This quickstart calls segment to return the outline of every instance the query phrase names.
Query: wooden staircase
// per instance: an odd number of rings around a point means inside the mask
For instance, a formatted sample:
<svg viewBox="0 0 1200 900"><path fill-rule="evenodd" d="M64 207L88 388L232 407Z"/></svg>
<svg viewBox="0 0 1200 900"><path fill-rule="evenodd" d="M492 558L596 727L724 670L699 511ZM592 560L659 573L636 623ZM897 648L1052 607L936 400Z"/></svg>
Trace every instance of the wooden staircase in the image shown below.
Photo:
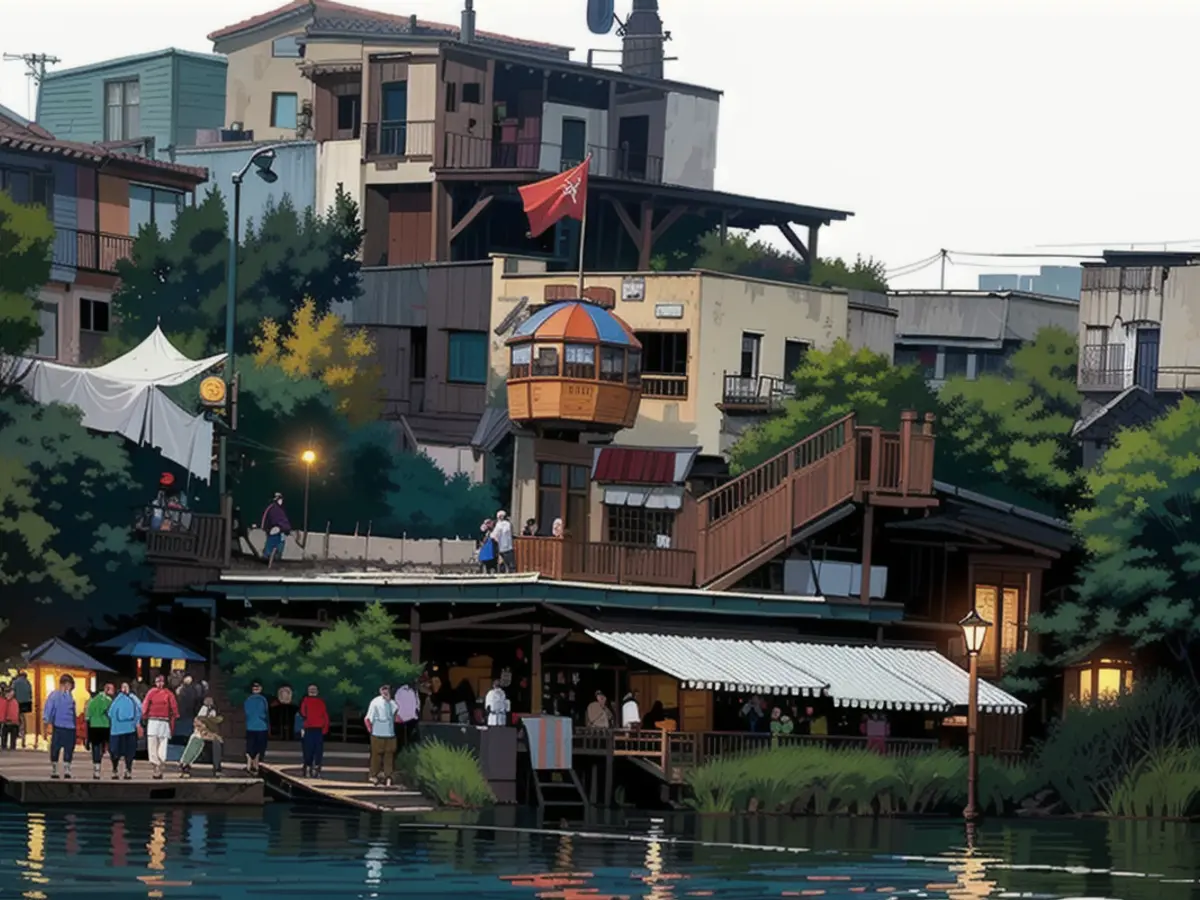
<svg viewBox="0 0 1200 900"><path fill-rule="evenodd" d="M847 503L862 502L899 506L930 504L933 458L932 414L919 424L915 413L905 411L902 416L900 433L884 432L878 427L857 426L853 413L843 417L727 483L697 498L699 521L695 582L706 589L724 590L784 550L798 532Z"/></svg>

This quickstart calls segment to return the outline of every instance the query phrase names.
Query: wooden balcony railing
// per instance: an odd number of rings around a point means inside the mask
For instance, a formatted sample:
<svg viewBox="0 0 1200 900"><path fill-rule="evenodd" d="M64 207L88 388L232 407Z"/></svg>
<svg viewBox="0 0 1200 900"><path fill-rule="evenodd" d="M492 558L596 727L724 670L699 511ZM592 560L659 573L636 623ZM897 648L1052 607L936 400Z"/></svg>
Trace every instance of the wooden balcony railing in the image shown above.
<svg viewBox="0 0 1200 900"><path fill-rule="evenodd" d="M184 510L148 506L141 511L136 524L137 530L145 533L147 561L159 564L167 563L194 564L219 568L228 564L229 542L228 520L222 515L195 513Z"/></svg>
<svg viewBox="0 0 1200 900"><path fill-rule="evenodd" d="M751 376L725 372L723 381L722 407L727 412L764 412L782 409L784 400L795 398L796 394L796 386L779 377L765 375Z"/></svg>
<svg viewBox="0 0 1200 900"><path fill-rule="evenodd" d="M433 160L435 144L435 123L431 121L398 120L366 123L366 158L372 160L388 159L405 160Z"/></svg>
<svg viewBox="0 0 1200 900"><path fill-rule="evenodd" d="M115 273L117 261L132 259L133 236L57 227L52 250L52 261L54 265L94 272Z"/></svg>
<svg viewBox="0 0 1200 900"><path fill-rule="evenodd" d="M448 169L515 169L550 172L564 171L581 163L587 154L565 149L562 145L537 138L519 138L507 141L476 135L446 133L443 137L443 153L439 164ZM627 146L617 148L592 146L586 149L591 155L590 171L591 175L640 182L663 183L663 161L661 157L635 152Z"/></svg>
<svg viewBox="0 0 1200 900"><path fill-rule="evenodd" d="M688 377L684 375L667 375L651 374L643 372L641 382L641 398L672 399L686 399L688 392Z"/></svg>
<svg viewBox="0 0 1200 900"><path fill-rule="evenodd" d="M546 577L558 580L685 587L694 584L695 554L691 551L659 548L628 544L581 541L568 538L538 537L514 537L514 548L517 571L525 573L536 572Z"/></svg>

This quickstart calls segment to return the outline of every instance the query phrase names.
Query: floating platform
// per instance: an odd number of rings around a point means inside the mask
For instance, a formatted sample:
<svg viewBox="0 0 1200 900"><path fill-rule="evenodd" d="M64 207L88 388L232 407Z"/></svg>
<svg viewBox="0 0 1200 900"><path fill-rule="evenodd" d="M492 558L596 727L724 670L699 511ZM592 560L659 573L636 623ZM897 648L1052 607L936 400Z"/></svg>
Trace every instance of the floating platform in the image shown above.
<svg viewBox="0 0 1200 900"><path fill-rule="evenodd" d="M133 779L111 780L111 762L104 758L101 779L93 779L90 754L77 751L70 778L51 779L48 752L14 750L0 752L0 794L20 804L35 805L90 805L161 804L203 806L262 806L266 801L263 780L242 775L216 778L196 774L186 779L178 777L178 765L168 764L162 780L152 779L149 763L135 760ZM209 768L205 766L198 770L203 772Z"/></svg>
<svg viewBox="0 0 1200 900"><path fill-rule="evenodd" d="M434 811L430 801L421 794L398 784L391 787L378 787L368 782L367 748L357 751L325 751L321 779L303 777L302 757L298 751L269 749L270 761L259 766L267 788L282 798L329 802L377 813L421 813Z"/></svg>

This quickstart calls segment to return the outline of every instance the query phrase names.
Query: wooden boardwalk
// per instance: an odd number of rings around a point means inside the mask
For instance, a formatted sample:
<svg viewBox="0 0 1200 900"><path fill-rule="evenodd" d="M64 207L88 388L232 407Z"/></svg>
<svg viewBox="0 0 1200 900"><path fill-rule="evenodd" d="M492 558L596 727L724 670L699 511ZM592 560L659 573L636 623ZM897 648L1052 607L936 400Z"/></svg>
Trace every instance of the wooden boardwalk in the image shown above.
<svg viewBox="0 0 1200 900"><path fill-rule="evenodd" d="M378 787L368 782L368 752L366 747L350 749L325 750L321 779L303 777L302 754L296 749L277 749L273 747L267 752L271 763L260 766L267 786L272 792L289 799L321 800L379 813L422 813L434 810L431 802L421 794L398 784L391 787Z"/></svg>
<svg viewBox="0 0 1200 900"><path fill-rule="evenodd" d="M262 806L266 801L262 779L241 775L217 778L195 775L186 779L179 778L177 764L168 764L162 780L153 780L149 762L135 761L132 780L112 780L110 760L104 759L99 780L94 780L90 754L77 749L70 779L50 779L49 754L45 751L17 750L0 752L0 794L18 803L33 805L62 804L151 804L225 806ZM204 765L193 770L202 773L210 768Z"/></svg>

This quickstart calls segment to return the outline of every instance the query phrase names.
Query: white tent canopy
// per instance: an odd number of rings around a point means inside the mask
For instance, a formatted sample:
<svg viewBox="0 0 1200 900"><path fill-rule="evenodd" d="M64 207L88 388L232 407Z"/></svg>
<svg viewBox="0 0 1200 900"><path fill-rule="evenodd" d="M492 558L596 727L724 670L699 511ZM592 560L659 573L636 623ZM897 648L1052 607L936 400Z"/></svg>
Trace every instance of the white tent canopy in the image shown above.
<svg viewBox="0 0 1200 900"><path fill-rule="evenodd" d="M170 343L157 325L151 335L134 349L115 360L94 368L75 367L29 358L17 359L16 378L39 404L58 403L77 407L83 412L82 425L96 431L119 434L139 444L150 445L203 481L209 480L213 424L202 416L186 412L162 393L160 389L182 385L224 361L225 353L199 360L190 360Z"/></svg>

